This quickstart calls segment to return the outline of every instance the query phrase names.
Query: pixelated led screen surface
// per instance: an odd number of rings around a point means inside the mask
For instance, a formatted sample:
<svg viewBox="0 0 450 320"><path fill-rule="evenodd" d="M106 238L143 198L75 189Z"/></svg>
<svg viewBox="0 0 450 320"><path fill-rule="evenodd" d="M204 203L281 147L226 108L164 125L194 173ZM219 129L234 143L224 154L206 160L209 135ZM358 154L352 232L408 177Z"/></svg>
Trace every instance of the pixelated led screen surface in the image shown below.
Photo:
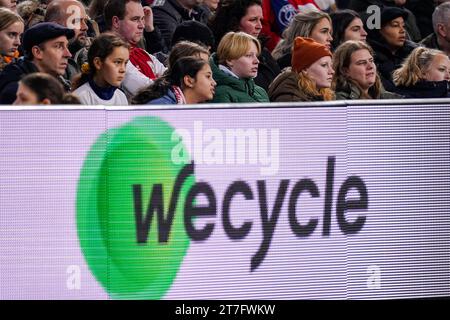
<svg viewBox="0 0 450 320"><path fill-rule="evenodd" d="M424 106L419 104L310 107L212 108L132 110L120 109L0 110L0 184L0 299L371 299L450 296L450 105L437 103Z"/></svg>

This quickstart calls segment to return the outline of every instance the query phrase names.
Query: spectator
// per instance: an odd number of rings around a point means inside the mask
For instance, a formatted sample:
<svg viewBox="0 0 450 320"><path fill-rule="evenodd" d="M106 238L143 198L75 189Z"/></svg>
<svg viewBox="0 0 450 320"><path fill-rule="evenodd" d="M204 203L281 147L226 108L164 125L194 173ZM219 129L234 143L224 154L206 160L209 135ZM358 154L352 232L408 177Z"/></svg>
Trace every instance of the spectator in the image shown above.
<svg viewBox="0 0 450 320"><path fill-rule="evenodd" d="M99 17L103 15L104 9L105 6L108 1L109 0L92 0L90 3L88 11L90 18L95 20Z"/></svg>
<svg viewBox="0 0 450 320"><path fill-rule="evenodd" d="M169 55L167 60L168 68L163 76L167 75L168 71L175 65L177 61L185 57L193 57L197 59L201 59L208 63L209 61L209 51L204 47L196 43L191 42L187 41L180 41L173 47ZM161 95L155 93L154 89L151 84L149 87L141 90L132 100L132 104L147 104L150 100L155 99L160 97Z"/></svg>
<svg viewBox="0 0 450 320"><path fill-rule="evenodd" d="M285 69L275 80L271 85L269 89L270 100L274 102L288 102L311 101L326 101L334 99L334 95L330 88L334 72L332 66L332 54L328 47L310 38L297 37L294 42L292 57L292 68Z"/></svg>
<svg viewBox="0 0 450 320"><path fill-rule="evenodd" d="M3 7L9 9L14 12L17 12L17 0L0 0L0 7Z"/></svg>
<svg viewBox="0 0 450 320"><path fill-rule="evenodd" d="M430 34L433 33L432 16L434 10L437 5L437 1L433 0L408 0L405 4L405 8L411 12L415 18L417 27L418 27L422 39L426 37ZM445 0L443 1L449 1Z"/></svg>
<svg viewBox="0 0 450 320"><path fill-rule="evenodd" d="M394 92L396 87L392 81L392 72L400 66L403 61L417 45L414 43L406 39L405 19L408 13L402 9L395 7L384 7L381 12L381 30L375 29L369 31L367 40L375 52L375 62L384 87L387 91Z"/></svg>
<svg viewBox="0 0 450 320"><path fill-rule="evenodd" d="M269 100L266 91L255 84L253 78L257 75L259 62L258 57L261 51L261 46L259 42L255 37L243 32L229 32L224 36L220 42L216 53L211 56L210 62L214 78L217 83L216 91L213 102L268 102Z"/></svg>
<svg viewBox="0 0 450 320"><path fill-rule="evenodd" d="M176 61L174 65L166 72L164 76L158 79L148 88L139 94L134 101L137 102L141 101L150 104L198 104L212 99L214 95L214 90L216 83L213 78L211 69L208 61L192 57L182 57Z"/></svg>
<svg viewBox="0 0 450 320"><path fill-rule="evenodd" d="M217 10L220 0L204 0L202 4L200 4L200 6L204 11L208 21L212 16L214 16L216 10Z"/></svg>
<svg viewBox="0 0 450 320"><path fill-rule="evenodd" d="M72 80L74 76L80 72L81 66L87 59L87 51L91 42L91 38L89 38L87 33L88 29L88 18L83 4L76 0L54 0L48 5L45 16L45 21L57 23L67 28L74 29L75 35L69 42L69 49L73 57L69 59L69 64L66 71L65 78L69 80Z"/></svg>
<svg viewBox="0 0 450 320"><path fill-rule="evenodd" d="M187 57L187 56L199 58L204 60L208 62L209 60L209 51L204 47L198 44L192 42L186 41L180 41L173 47L168 58L168 67L169 69L174 65L176 61L183 57Z"/></svg>
<svg viewBox="0 0 450 320"><path fill-rule="evenodd" d="M349 5L349 9L356 11L361 14L361 16L366 18L368 17L367 8L373 5L377 6L380 8L387 7L385 6L402 8L403 10L407 11L407 15L405 15L405 28L408 38L414 41L420 41L421 37L420 30L418 29L416 20L414 14L405 8L406 0L351 0Z"/></svg>
<svg viewBox="0 0 450 320"><path fill-rule="evenodd" d="M210 50L215 47L215 40L212 32L210 28L204 24L194 20L185 21L178 25L175 30L171 42L173 46L180 41L190 41L204 46Z"/></svg>
<svg viewBox="0 0 450 320"><path fill-rule="evenodd" d="M450 2L446 2L439 5L435 10L432 17L433 26L434 32L427 37L421 41L421 44L427 47L427 48L441 50L450 56Z"/></svg>
<svg viewBox="0 0 450 320"><path fill-rule="evenodd" d="M91 105L129 105L125 94L119 88L125 76L126 68L129 58L129 48L128 44L115 34L105 33L95 39L89 49L88 54L88 63L83 68L83 73L76 82L74 94L78 96L82 104Z"/></svg>
<svg viewBox="0 0 450 320"><path fill-rule="evenodd" d="M108 29L120 35L130 46L130 63L127 64L127 71L122 86L127 96L132 97L141 89L150 85L154 80L162 75L166 69L164 65L154 56L137 46L143 36L145 29L153 31L152 13L150 8L143 9L140 0L109 0L105 8L105 18Z"/></svg>
<svg viewBox="0 0 450 320"><path fill-rule="evenodd" d="M342 10L329 14L332 20L333 36L332 47L334 51L341 43L350 40L362 41L364 42L366 41L367 33L364 28L364 25L358 13L352 10Z"/></svg>
<svg viewBox="0 0 450 320"><path fill-rule="evenodd" d="M224 0L219 7L214 18L209 22L215 36L216 43L219 43L224 34L230 31L236 32L241 31L258 38L262 29L262 23L263 17L261 0L243 0L239 1L231 0ZM273 58L270 53L264 45L264 41L260 39L262 49L259 58L259 64L258 73L254 81L259 86L267 91L270 84L281 71L277 63Z"/></svg>
<svg viewBox="0 0 450 320"><path fill-rule="evenodd" d="M80 104L78 98L71 94L66 93L63 86L56 78L44 73L37 72L35 73L29 74L20 80L17 92L17 97L13 104L18 105L33 105L76 104Z"/></svg>
<svg viewBox="0 0 450 320"><path fill-rule="evenodd" d="M176 27L184 21L195 20L205 24L207 23L208 16L205 10L198 5L202 3L202 0L166 0L164 4L153 8L154 14L154 22L161 32L163 38L166 45L169 49L172 45L171 40Z"/></svg>
<svg viewBox="0 0 450 320"><path fill-rule="evenodd" d="M445 98L449 97L450 61L447 55L441 51L422 47L418 47L412 51L400 68L394 71L393 78L397 92L409 98Z"/></svg>
<svg viewBox="0 0 450 320"><path fill-rule="evenodd" d="M9 64L19 57L19 53L18 49L21 43L21 37L24 30L24 23L21 17L17 14L8 9L4 8L0 8L0 72Z"/></svg>
<svg viewBox="0 0 450 320"><path fill-rule="evenodd" d="M43 4L37 0L27 0L20 2L17 6L17 12L23 19L25 24L24 31L31 27L40 22L44 21L45 11Z"/></svg>
<svg viewBox="0 0 450 320"><path fill-rule="evenodd" d="M331 50L331 41L333 40L332 33L332 22L330 17L327 13L319 11L310 11L308 12L300 13L295 16L288 27L283 33L283 40L280 41L272 53L272 55L277 61L281 69L291 66L292 54L291 54L294 41L297 37L308 37L326 46Z"/></svg>
<svg viewBox="0 0 450 320"><path fill-rule="evenodd" d="M375 99L395 99L401 97L393 93L385 91L381 83L373 57L373 50L364 42L350 40L340 45L334 53L333 62L335 73L333 80L333 87L337 100Z"/></svg>
<svg viewBox="0 0 450 320"><path fill-rule="evenodd" d="M68 60L71 56L68 46L68 42L74 35L74 31L54 23L44 22L36 25L24 32L23 39L23 45L25 57L19 58L17 62L7 65L0 75L0 104L10 104L14 102L16 98L16 93L18 86L18 81L25 75L30 73L39 72L47 73L59 79L63 84L66 91L70 91L70 83L63 79L64 74L68 64Z"/></svg>

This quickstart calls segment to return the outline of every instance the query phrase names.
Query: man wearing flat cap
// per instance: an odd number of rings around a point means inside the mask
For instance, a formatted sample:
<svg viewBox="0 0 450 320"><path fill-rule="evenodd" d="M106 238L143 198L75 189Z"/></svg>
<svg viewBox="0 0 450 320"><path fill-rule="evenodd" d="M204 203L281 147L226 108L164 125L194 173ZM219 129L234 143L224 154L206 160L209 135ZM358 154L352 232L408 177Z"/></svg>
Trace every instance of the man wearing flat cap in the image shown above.
<svg viewBox="0 0 450 320"><path fill-rule="evenodd" d="M12 104L16 98L16 94L18 86L18 82L24 75L36 72L41 72L49 74L60 80L68 92L70 89L70 83L62 77L66 70L68 64L68 60L71 56L68 46L69 40L74 37L74 31L52 22L44 22L35 25L27 30L24 34L22 43L25 55L16 62L7 66L0 75L0 104Z"/></svg>

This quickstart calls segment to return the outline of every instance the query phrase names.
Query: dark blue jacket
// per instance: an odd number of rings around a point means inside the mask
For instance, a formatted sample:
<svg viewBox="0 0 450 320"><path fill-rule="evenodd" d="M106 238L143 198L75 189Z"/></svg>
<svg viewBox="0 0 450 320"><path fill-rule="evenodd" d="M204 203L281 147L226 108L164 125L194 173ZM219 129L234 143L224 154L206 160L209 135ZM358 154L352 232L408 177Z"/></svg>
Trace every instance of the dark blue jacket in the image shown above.
<svg viewBox="0 0 450 320"><path fill-rule="evenodd" d="M167 93L163 96L159 98L150 101L146 104L156 105L160 105L177 104L177 101L175 95L173 91L169 89Z"/></svg>
<svg viewBox="0 0 450 320"><path fill-rule="evenodd" d="M26 75L31 73L38 72L37 67L29 60L22 57L15 62L8 65L5 68L0 74L0 104L11 104L15 101L16 97L16 93L18 88L18 83L21 78Z"/></svg>

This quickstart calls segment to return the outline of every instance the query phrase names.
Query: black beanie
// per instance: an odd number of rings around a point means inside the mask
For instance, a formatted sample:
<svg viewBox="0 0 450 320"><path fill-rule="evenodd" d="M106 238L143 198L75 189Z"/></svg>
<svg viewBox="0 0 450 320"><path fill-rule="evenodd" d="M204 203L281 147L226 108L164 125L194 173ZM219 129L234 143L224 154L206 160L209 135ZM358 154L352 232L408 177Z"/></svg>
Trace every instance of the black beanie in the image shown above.
<svg viewBox="0 0 450 320"><path fill-rule="evenodd" d="M406 23L406 21L408 17L408 12L401 8L397 7L392 7L386 6L381 9L381 27L385 26L386 24L395 19L402 16Z"/></svg>
<svg viewBox="0 0 450 320"><path fill-rule="evenodd" d="M202 44L209 47L213 48L215 43L213 34L209 27L204 24L194 20L185 21L178 25L175 30L173 35L171 44L172 46L179 42L184 40Z"/></svg>

